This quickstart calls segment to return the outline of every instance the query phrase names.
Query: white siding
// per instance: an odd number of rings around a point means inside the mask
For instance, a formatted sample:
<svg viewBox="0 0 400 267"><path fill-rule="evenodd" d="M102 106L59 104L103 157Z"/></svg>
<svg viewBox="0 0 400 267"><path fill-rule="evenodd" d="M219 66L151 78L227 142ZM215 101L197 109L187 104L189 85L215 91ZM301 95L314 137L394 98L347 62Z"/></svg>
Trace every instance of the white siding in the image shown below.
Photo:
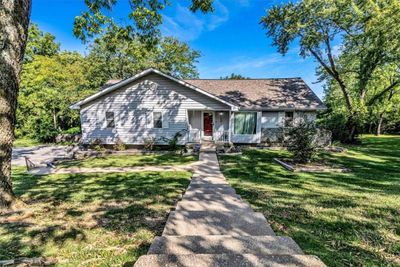
<svg viewBox="0 0 400 267"><path fill-rule="evenodd" d="M177 132L187 128L187 109L206 109L228 110L229 106L159 75L155 74L150 74L128 85L85 105L81 110L82 139L84 143L88 143L92 140L99 138L105 143L112 144L119 138L126 144L143 144L144 139L150 137L171 137ZM163 112L163 128L158 129L152 128L151 115L152 111L159 111ZM105 127L105 111L113 111L115 115L115 128L111 129Z"/></svg>

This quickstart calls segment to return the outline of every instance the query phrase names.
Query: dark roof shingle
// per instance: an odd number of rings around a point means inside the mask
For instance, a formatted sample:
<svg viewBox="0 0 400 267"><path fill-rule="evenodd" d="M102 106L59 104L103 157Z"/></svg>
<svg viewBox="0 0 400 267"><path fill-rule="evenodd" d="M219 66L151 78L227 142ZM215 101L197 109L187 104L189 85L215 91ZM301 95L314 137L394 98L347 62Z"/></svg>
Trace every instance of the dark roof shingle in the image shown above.
<svg viewBox="0 0 400 267"><path fill-rule="evenodd" d="M278 79L256 79L234 80L210 79L204 79L184 80L189 83L214 95L241 108L248 109L280 109L284 108L297 109L320 109L326 107L321 101L301 78L280 78Z"/></svg>

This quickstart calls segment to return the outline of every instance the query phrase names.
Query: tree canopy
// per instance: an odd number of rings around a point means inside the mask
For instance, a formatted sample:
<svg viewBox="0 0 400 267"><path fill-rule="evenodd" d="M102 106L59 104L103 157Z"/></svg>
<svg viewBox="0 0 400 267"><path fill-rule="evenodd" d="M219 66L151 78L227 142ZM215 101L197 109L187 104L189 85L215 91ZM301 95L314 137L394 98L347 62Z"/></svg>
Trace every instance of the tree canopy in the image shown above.
<svg viewBox="0 0 400 267"><path fill-rule="evenodd" d="M224 80L231 79L240 79L238 80L245 79L251 79L248 77L246 77L240 74L231 73L229 76L220 77L220 79L226 79Z"/></svg>
<svg viewBox="0 0 400 267"><path fill-rule="evenodd" d="M261 21L279 52L285 54L288 50L291 43L298 39L300 47L300 55L304 57L313 57L320 65L319 74L321 80L332 81L329 85L334 84L341 91L340 98L344 100L344 105L347 115L346 127L348 131L347 141L353 142L367 105L371 106L382 95L398 85L400 81L399 74L380 90L373 90L374 76L391 64L398 64L400 57L400 19L398 15L400 11L400 2L396 0L386 0L372 1L364 0L358 1L338 0L304 0L299 2L279 5L269 9ZM339 50L339 56L335 50Z"/></svg>

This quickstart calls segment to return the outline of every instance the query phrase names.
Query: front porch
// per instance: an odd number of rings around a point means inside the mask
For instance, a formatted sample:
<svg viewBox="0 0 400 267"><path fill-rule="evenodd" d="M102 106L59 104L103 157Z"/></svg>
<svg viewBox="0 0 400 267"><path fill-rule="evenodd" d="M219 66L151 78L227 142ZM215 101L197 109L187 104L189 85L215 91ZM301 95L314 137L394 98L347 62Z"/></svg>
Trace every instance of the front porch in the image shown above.
<svg viewBox="0 0 400 267"><path fill-rule="evenodd" d="M230 119L231 112L224 110L219 111L215 110L187 110L188 126L188 142L192 143L200 143L203 141L212 141L216 142L227 143L231 141L231 137L229 129L231 124Z"/></svg>

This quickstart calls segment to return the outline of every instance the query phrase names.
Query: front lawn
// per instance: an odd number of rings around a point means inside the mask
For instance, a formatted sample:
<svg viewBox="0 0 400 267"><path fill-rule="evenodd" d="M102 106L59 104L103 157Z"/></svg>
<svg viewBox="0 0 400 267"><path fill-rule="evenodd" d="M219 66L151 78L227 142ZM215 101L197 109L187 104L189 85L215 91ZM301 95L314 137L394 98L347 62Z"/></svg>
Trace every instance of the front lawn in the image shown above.
<svg viewBox="0 0 400 267"><path fill-rule="evenodd" d="M181 156L180 154L171 152L172 153L157 154L157 153L146 155L109 155L102 157L91 157L86 159L80 160L76 160L64 162L57 166L64 168L73 167L85 167L89 168L96 167L130 167L143 166L176 165L187 164L192 162L198 160L198 155L191 155Z"/></svg>
<svg viewBox="0 0 400 267"><path fill-rule="evenodd" d="M256 210L262 212L278 233L292 237L307 254L317 255L329 266L400 266L400 136L386 136L378 137L368 136L363 138L363 145L350 147L346 153L320 154L328 162L350 168L352 173L291 173L272 161L274 157L284 157L289 155L284 151L249 150L240 156L220 156L220 164L225 175L236 190L243 198L249 201Z"/></svg>
<svg viewBox="0 0 400 267"><path fill-rule="evenodd" d="M28 175L21 167L13 170L13 179L16 194L27 204L28 211L23 214L0 215L0 260L10 259L22 257L41 257L56 258L59 266L122 266L126 264L131 267L140 255L145 254L154 237L161 234L169 211L187 186L189 182L191 174L187 172L161 172L78 174L53 175L37 177Z"/></svg>

